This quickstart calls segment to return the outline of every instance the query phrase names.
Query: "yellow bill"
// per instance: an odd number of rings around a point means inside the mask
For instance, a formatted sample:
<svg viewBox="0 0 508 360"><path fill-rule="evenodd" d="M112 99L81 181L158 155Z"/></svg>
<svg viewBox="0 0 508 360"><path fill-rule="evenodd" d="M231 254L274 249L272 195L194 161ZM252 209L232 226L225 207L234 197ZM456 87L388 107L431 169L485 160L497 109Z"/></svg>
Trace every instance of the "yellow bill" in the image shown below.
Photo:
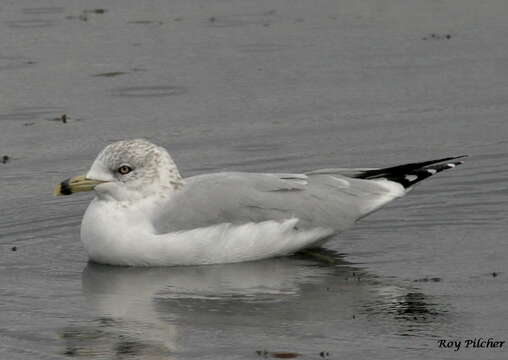
<svg viewBox="0 0 508 360"><path fill-rule="evenodd" d="M98 180L88 179L84 176L77 176L72 178L63 181L55 187L54 192L53 190L53 195L57 196L62 195L70 195L77 192L81 192L90 191L94 189L97 185L106 182Z"/></svg>

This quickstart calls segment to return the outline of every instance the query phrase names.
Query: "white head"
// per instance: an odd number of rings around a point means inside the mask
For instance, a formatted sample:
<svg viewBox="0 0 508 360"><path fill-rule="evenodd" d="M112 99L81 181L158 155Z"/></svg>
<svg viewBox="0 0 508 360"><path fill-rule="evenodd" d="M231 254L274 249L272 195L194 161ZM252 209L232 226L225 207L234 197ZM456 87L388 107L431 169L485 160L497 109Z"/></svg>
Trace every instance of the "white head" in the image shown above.
<svg viewBox="0 0 508 360"><path fill-rule="evenodd" d="M95 189L98 197L105 199L113 199L119 201L126 201L140 199L155 194L167 194L177 189L183 185L183 181L175 164L167 151L163 148L143 139L117 141L107 146L97 157L85 177L78 177L62 182L55 192L59 194L67 195L79 191L85 191Z"/></svg>

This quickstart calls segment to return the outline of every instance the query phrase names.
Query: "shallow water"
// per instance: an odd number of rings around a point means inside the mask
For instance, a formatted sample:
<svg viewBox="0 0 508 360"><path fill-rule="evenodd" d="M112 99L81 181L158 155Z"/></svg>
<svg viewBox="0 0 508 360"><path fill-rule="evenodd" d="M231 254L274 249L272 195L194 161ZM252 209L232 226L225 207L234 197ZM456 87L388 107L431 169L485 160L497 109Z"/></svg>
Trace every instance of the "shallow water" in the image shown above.
<svg viewBox="0 0 508 360"><path fill-rule="evenodd" d="M482 337L508 341L507 307L508 129L508 49L506 45L508 7L504 1L341 1L296 2L292 1L106 1L93 3L31 0L0 4L0 160L0 199L0 358L18 359L117 358L169 359L346 358L392 358L506 359L506 346L501 349L439 349L438 339L463 340ZM411 194L361 221L355 228L336 237L324 253L231 265L144 269L112 267L89 264L79 240L79 223L92 195L53 198L52 186L65 178L82 173L106 143L127 137L145 137L168 148L185 176L220 170L265 171L300 171L328 167L376 167L469 153L466 164L421 183Z"/></svg>

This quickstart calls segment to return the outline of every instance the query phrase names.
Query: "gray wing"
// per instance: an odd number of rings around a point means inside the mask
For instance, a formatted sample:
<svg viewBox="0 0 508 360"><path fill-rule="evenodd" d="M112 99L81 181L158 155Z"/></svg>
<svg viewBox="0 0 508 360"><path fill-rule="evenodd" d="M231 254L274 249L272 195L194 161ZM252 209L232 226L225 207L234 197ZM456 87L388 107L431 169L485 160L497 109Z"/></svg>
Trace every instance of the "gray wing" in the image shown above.
<svg viewBox="0 0 508 360"><path fill-rule="evenodd" d="M238 224L271 220L280 221L297 217L302 228L322 226L339 230L349 227L358 219L396 197L389 188L379 181L356 179L340 175L334 171L302 174L219 173L196 176L185 179L185 185L174 196L156 223L156 229L160 232L178 231L224 223Z"/></svg>

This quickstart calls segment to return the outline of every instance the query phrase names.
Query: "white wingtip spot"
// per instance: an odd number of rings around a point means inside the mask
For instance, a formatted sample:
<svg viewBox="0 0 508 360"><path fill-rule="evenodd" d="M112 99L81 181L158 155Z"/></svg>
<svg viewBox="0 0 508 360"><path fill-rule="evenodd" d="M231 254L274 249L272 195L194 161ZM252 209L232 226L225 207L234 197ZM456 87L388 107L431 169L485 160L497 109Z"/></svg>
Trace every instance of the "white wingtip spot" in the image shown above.
<svg viewBox="0 0 508 360"><path fill-rule="evenodd" d="M437 170L435 169L429 169L426 171L432 175L436 174L437 172Z"/></svg>
<svg viewBox="0 0 508 360"><path fill-rule="evenodd" d="M419 177L415 175L406 175L405 178L407 181L411 182L417 179Z"/></svg>
<svg viewBox="0 0 508 360"><path fill-rule="evenodd" d="M446 165L450 168L452 168L456 167L456 164L450 163Z"/></svg>

